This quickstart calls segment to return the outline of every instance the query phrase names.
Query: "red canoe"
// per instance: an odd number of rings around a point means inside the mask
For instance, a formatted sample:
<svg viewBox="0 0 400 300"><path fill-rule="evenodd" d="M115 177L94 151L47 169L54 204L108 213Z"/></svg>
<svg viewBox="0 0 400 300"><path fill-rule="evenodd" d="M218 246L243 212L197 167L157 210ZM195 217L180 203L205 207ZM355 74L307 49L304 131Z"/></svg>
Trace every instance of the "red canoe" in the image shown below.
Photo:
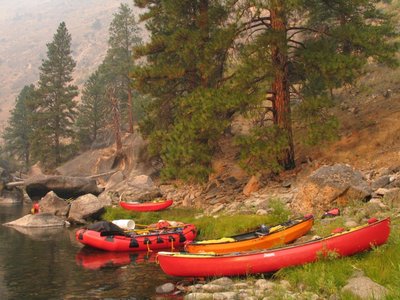
<svg viewBox="0 0 400 300"><path fill-rule="evenodd" d="M143 212L157 211L165 209L172 205L173 201L174 200L163 200L165 201L151 202L146 202L142 203L136 202L130 202L120 201L119 203L122 208L129 210Z"/></svg>
<svg viewBox="0 0 400 300"><path fill-rule="evenodd" d="M276 249L257 251L226 254L199 254L163 252L159 252L157 258L162 270L166 273L173 276L194 277L226 276L245 275L250 274L274 272L282 268L304 264L316 261L320 255L327 255L331 252L335 252L340 256L349 256L370 249L371 247L383 244L387 241L390 231L390 219L389 218L379 221L375 219L369 221L370 224L363 225L340 233L333 234L325 238L296 245L281 247Z"/></svg>
<svg viewBox="0 0 400 300"><path fill-rule="evenodd" d="M174 228L160 229L155 229L144 234L109 235L106 233L83 228L76 231L76 239L81 243L88 246L99 249L109 251L147 251L163 249L167 249L182 248L185 242L194 240L197 234L197 230L193 224L185 224Z"/></svg>

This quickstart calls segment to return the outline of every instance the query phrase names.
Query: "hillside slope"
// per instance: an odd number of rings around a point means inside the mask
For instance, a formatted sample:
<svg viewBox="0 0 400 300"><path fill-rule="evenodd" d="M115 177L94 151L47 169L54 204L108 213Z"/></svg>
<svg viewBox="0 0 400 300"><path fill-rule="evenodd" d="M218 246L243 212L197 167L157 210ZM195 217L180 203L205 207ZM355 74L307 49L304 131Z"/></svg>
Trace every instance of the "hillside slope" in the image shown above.
<svg viewBox="0 0 400 300"><path fill-rule="evenodd" d="M1 0L0 5L0 117L0 131L5 124L9 115L9 110L13 108L15 99L24 85L34 83L38 80L40 64L46 56L46 44L52 41L55 32L60 22L65 21L68 29L72 36L72 44L73 56L77 63L74 75L75 83L81 86L90 74L102 61L106 53L108 36L108 27L121 2L132 3L125 0L118 1L100 0L70 1L66 0Z"/></svg>

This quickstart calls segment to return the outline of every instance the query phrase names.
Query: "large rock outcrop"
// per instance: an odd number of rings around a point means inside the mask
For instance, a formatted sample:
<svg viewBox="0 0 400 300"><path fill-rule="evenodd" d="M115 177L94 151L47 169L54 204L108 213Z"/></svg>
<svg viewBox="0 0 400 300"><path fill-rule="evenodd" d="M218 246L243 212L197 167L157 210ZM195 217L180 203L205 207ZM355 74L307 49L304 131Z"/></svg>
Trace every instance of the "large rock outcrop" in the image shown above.
<svg viewBox="0 0 400 300"><path fill-rule="evenodd" d="M52 191L60 197L66 199L72 198L76 198L82 195L89 194L98 195L104 190L98 186L96 180L91 178L85 177L75 177L55 175L40 175L29 178L25 182L25 188L28 195L32 200L38 200L45 196L48 192Z"/></svg>
<svg viewBox="0 0 400 300"><path fill-rule="evenodd" d="M323 166L315 171L306 179L304 183L299 189L299 191L292 203L292 208L296 211L303 213L317 212L326 210L338 205L343 207L351 201L365 200L371 197L371 190L368 183L364 178L361 172L354 170L351 166L342 164L337 164L332 166Z"/></svg>
<svg viewBox="0 0 400 300"><path fill-rule="evenodd" d="M120 196L120 200L131 201L150 201L162 196L161 190L155 186L152 180L149 176L145 175L141 175L135 176L136 172L133 172L126 178L119 182L117 181L113 182L111 181L109 185L106 186L106 192L115 194Z"/></svg>

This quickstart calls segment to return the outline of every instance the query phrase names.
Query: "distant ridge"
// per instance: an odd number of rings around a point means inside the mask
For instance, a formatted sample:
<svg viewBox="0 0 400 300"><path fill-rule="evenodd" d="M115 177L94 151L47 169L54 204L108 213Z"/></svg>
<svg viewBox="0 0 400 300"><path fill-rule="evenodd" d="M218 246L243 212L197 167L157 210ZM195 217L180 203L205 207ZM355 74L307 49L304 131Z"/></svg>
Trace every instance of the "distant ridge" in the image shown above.
<svg viewBox="0 0 400 300"><path fill-rule="evenodd" d="M39 67L46 56L46 44L52 41L53 36L60 22L65 21L68 29L72 36L72 46L74 58L77 62L74 76L75 82L80 88L91 73L102 61L106 53L108 36L108 28L113 16L121 3L132 3L131 1L89 0L82 1L54 0L1 0L0 6L0 132L4 128L10 115L9 111L14 107L15 99L24 85L37 82L39 75Z"/></svg>

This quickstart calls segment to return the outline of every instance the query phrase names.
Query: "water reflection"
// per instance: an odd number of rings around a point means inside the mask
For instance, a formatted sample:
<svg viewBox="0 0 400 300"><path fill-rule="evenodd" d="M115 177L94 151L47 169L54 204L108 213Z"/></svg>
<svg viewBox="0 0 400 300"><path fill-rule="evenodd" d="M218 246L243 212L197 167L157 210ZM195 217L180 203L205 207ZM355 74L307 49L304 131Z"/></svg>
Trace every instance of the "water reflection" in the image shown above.
<svg viewBox="0 0 400 300"><path fill-rule="evenodd" d="M29 230L0 226L0 299L108 299L156 299L155 292L156 287L164 283L176 280L164 274L154 261L156 253L151 253L149 257L142 253L129 253L129 263L125 253L105 258L106 254L92 254L97 251L85 249L75 239L75 228L58 228L54 231L40 230ZM0 206L0 223L3 224L21 217L29 212L30 205L14 205ZM102 266L111 261L112 267ZM83 264L89 267L84 268Z"/></svg>
<svg viewBox="0 0 400 300"><path fill-rule="evenodd" d="M20 233L21 233L25 235L33 240L42 241L46 241L63 238L63 234L65 233L65 229L62 227L47 227L43 228L37 227L32 227L34 228L29 227L13 226L12 228Z"/></svg>
<svg viewBox="0 0 400 300"><path fill-rule="evenodd" d="M81 266L87 269L96 270L102 268L115 267L127 265L131 264L154 263L156 258L156 252L110 252L93 249L86 247L84 247L77 253L76 258L76 263Z"/></svg>

